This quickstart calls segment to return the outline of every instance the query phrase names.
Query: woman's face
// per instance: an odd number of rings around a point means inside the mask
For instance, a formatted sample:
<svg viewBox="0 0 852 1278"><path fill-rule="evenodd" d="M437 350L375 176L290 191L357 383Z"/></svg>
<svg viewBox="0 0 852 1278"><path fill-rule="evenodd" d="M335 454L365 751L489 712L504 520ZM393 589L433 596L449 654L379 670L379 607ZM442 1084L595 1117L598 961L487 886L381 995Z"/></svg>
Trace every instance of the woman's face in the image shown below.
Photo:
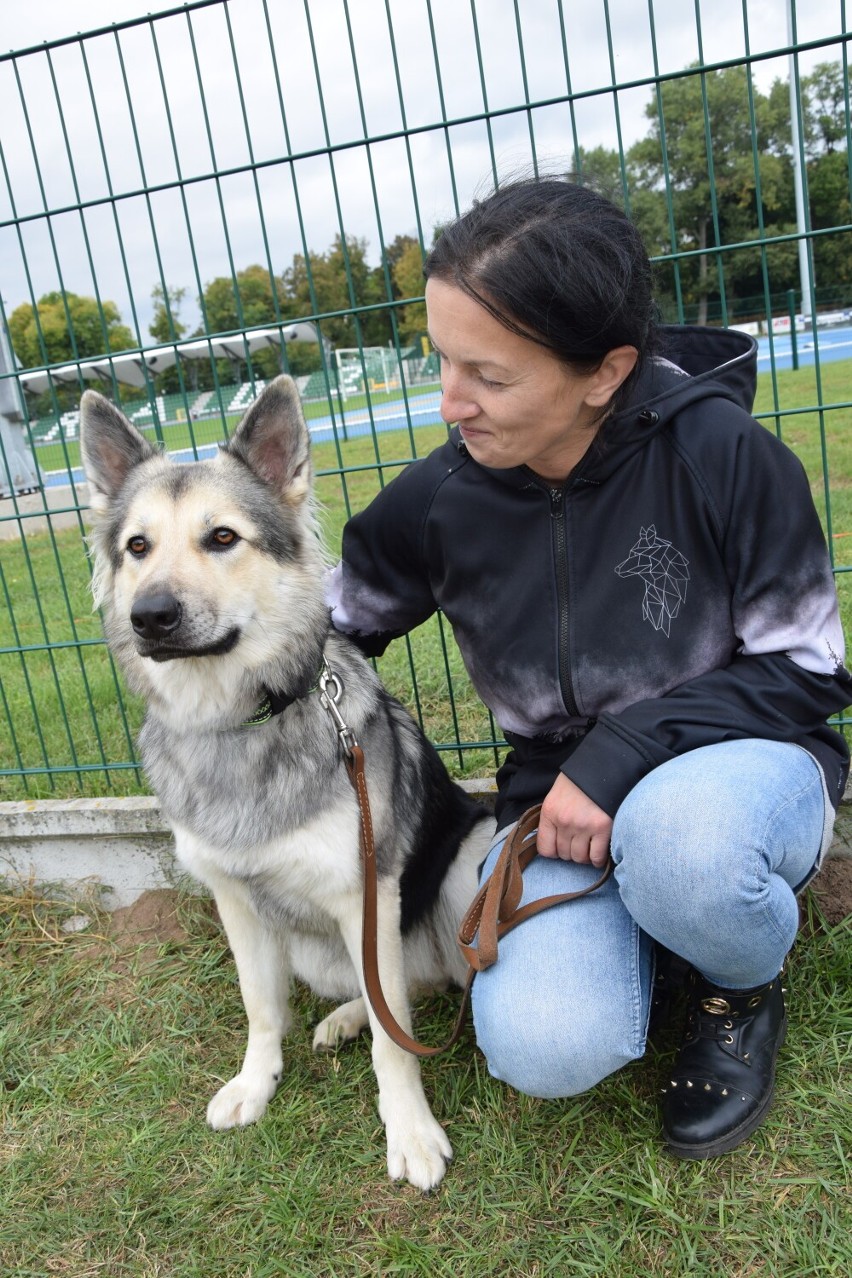
<svg viewBox="0 0 852 1278"><path fill-rule="evenodd" d="M619 347L605 358L599 370L589 375L572 372L547 349L505 328L499 321L458 287L431 277L425 290L430 340L440 357L442 390L441 415L448 424L457 424L470 454L483 465L499 469L525 465L546 479L564 480L590 446L601 411L632 368L637 355L634 347Z"/></svg>

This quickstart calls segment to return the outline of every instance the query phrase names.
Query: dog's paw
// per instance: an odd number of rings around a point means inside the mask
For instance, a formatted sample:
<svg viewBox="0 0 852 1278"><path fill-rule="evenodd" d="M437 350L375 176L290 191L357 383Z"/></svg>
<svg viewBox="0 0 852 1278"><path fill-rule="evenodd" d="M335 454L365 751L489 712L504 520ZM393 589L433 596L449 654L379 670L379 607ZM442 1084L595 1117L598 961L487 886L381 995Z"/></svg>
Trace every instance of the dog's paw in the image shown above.
<svg viewBox="0 0 852 1278"><path fill-rule="evenodd" d="M253 1123L263 1115L271 1098L276 1090L278 1079L273 1076L266 1085L259 1085L257 1080L239 1074L232 1079L215 1094L209 1103L206 1116L209 1126L216 1130L224 1130Z"/></svg>
<svg viewBox="0 0 852 1278"><path fill-rule="evenodd" d="M445 1132L429 1112L425 1115L408 1118L398 1123L387 1124L387 1161L389 1177L393 1180L405 1180L425 1192L432 1190L439 1184L452 1157L452 1148Z"/></svg>
<svg viewBox="0 0 852 1278"><path fill-rule="evenodd" d="M313 1038L313 1051L334 1050L339 1044L356 1038L368 1024L367 1010L363 998L357 998L339 1006L316 1026Z"/></svg>

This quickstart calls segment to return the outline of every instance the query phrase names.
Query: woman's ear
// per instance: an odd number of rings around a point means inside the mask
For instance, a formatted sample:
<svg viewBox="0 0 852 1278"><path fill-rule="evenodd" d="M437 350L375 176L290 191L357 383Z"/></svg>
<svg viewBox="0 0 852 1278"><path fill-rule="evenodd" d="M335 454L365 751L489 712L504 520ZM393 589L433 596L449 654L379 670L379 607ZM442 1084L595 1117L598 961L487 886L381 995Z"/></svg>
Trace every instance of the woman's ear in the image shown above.
<svg viewBox="0 0 852 1278"><path fill-rule="evenodd" d="M584 399L590 407L600 408L606 406L633 370L638 359L638 350L630 345L624 345L609 351L596 371L591 377L588 391Z"/></svg>

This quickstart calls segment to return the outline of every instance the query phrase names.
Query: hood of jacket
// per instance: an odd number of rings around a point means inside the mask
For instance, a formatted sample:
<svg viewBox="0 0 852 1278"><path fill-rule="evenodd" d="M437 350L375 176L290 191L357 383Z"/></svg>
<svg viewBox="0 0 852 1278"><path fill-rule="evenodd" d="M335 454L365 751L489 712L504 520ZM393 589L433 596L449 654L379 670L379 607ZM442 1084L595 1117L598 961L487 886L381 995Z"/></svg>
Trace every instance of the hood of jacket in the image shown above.
<svg viewBox="0 0 852 1278"><path fill-rule="evenodd" d="M664 421L696 398L719 396L730 400L751 414L756 391L758 345L754 338L738 330L693 326L664 326L659 329L659 349L649 361L636 383L629 404L614 417L613 422L652 407Z"/></svg>

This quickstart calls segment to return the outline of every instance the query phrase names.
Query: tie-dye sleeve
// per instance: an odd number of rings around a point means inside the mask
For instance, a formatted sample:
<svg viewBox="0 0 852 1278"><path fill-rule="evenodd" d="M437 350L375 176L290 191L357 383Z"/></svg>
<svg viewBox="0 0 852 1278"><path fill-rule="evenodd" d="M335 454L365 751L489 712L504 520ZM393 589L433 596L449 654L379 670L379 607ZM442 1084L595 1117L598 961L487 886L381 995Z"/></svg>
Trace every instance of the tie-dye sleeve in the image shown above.
<svg viewBox="0 0 852 1278"><path fill-rule="evenodd" d="M832 675L843 667L845 652L836 588L829 555L804 468L797 456L764 428L744 435L730 464L730 475L719 495L725 532L723 548L727 571L732 584L732 619L743 656L783 653L798 666L813 673Z"/></svg>
<svg viewBox="0 0 852 1278"><path fill-rule="evenodd" d="M422 556L421 533L430 495L423 463L415 463L384 488L364 511L352 517L344 529L342 558L326 579L326 595L334 628L350 637L369 656L380 656L392 639L407 633L427 619L437 609Z"/></svg>

